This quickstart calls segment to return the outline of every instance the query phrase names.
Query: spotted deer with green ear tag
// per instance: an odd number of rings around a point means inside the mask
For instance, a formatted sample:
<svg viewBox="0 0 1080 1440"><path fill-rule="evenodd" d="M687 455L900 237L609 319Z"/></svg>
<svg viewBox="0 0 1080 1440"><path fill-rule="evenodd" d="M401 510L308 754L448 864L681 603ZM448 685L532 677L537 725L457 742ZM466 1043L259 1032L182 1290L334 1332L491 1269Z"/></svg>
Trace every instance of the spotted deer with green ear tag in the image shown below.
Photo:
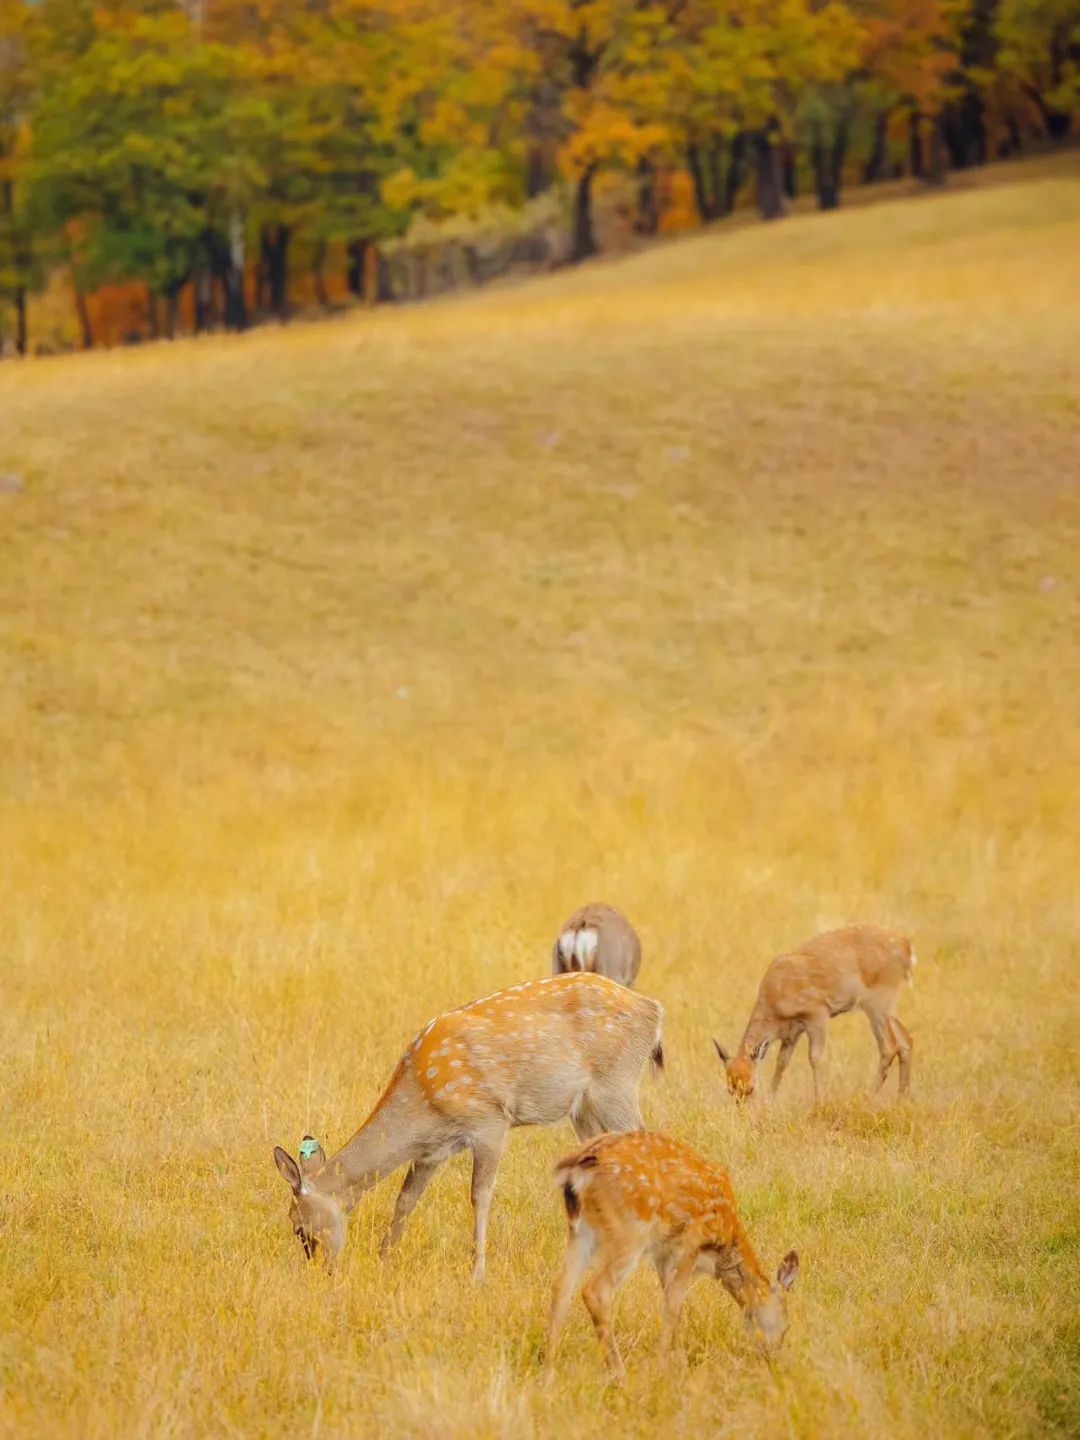
<svg viewBox="0 0 1080 1440"><path fill-rule="evenodd" d="M408 1166L383 1249L393 1244L440 1164L466 1148L473 1156L471 1191L474 1215L474 1279L484 1275L488 1215L498 1167L511 1127L553 1124L568 1117L581 1140L604 1131L632 1130L641 1126L638 1083L648 1060L661 1065L662 1006L602 976L576 973L527 982L488 996L433 1019L408 1046L368 1119L344 1146L328 1158L314 1136L304 1136L296 1160L279 1146L274 1149L276 1166L291 1190L290 1221L307 1257L334 1263L344 1248L348 1215L366 1189L402 1166Z"/></svg>

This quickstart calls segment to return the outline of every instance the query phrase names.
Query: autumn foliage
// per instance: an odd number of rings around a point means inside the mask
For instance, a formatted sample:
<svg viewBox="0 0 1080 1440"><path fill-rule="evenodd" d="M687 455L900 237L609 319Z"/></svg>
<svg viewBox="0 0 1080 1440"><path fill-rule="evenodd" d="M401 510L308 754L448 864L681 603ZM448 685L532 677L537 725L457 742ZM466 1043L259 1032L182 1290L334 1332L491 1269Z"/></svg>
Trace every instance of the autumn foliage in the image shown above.
<svg viewBox="0 0 1080 1440"><path fill-rule="evenodd" d="M845 184L905 174L938 183L947 171L1069 135L1080 94L1080 20L1073 0L535 0L321 0L0 0L0 349L28 349L27 298L60 270L69 278L82 344L285 317L305 297L324 307L352 294L373 301L423 291L429 281L422 255L417 280L390 274L386 247L422 244L424 234L483 223L507 231L507 216L530 216L529 204L555 197L496 265L582 260L599 250L598 198L615 188L633 230L646 235L724 216L743 203L774 220L805 190L825 209L838 206ZM492 269L463 238L448 265L451 283L483 280ZM118 285L134 331L89 297Z"/></svg>

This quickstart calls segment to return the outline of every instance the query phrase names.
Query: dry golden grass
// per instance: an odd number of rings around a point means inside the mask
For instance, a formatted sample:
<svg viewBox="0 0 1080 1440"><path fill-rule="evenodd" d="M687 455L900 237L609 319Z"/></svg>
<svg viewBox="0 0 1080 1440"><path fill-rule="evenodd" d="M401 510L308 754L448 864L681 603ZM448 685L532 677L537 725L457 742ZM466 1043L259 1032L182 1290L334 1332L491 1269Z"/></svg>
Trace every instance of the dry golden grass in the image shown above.
<svg viewBox="0 0 1080 1440"><path fill-rule="evenodd" d="M0 1430L23 1436L351 1435L463 1436L1075 1434L1080 1430L1077 799L1080 792L1080 167L1076 161L1005 170L976 190L687 240L627 261L439 306L248 337L1 368L0 468L24 476L22 494L0 494L0 961ZM734 1306L704 1281L691 1294L678 1362L659 1368L656 1280L635 1276L617 1311L631 1378L622 1392L606 1388L583 1310L566 1327L557 1382L546 1392L536 1363L549 1281L564 1239L550 1163L571 1144L571 1130L517 1132L495 1192L486 1288L472 1289L465 1158L446 1167L386 1264L374 1252L396 1188L388 1181L360 1204L337 1278L304 1268L269 1149L310 1129L332 1144L352 1133L411 1033L439 1009L546 969L553 927L582 899L624 905L644 936L643 989L666 1004L667 1078L644 1095L649 1119L728 1163L752 1234L772 1264L792 1244L803 1256L788 1345L772 1373L747 1350ZM727 1103L709 1034L736 1039L767 958L821 928L856 916L906 928L922 961L900 1011L917 1039L912 1103L868 1099L875 1049L859 1017L831 1027L829 1102L811 1114L802 1051L773 1116L752 1126Z"/></svg>

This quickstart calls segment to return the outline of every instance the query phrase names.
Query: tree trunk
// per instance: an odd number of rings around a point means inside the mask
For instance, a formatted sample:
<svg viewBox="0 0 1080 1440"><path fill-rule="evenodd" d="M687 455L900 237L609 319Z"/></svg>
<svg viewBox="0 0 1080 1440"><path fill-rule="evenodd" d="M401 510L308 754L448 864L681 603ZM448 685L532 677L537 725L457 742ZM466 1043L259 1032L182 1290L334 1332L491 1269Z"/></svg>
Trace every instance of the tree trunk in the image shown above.
<svg viewBox="0 0 1080 1440"><path fill-rule="evenodd" d="M364 294L364 271L367 247L369 242L365 238L351 240L347 243L346 252L348 260L347 273L347 284L350 294L359 298Z"/></svg>
<svg viewBox="0 0 1080 1440"><path fill-rule="evenodd" d="M648 158L643 156L639 160L637 169L638 179L638 212L635 228L641 235L654 236L659 228L659 204L656 185L656 175L654 166Z"/></svg>
<svg viewBox="0 0 1080 1440"><path fill-rule="evenodd" d="M724 187L723 204L723 214L730 214L734 209L738 191L741 187L745 176L746 142L746 133L738 130L732 141Z"/></svg>
<svg viewBox="0 0 1080 1440"><path fill-rule="evenodd" d="M577 182L574 203L574 224L571 260L576 263L596 255L597 249L593 227L592 204L592 185L596 166L591 165L583 171Z"/></svg>
<svg viewBox="0 0 1080 1440"><path fill-rule="evenodd" d="M754 139L756 153L757 205L762 219L771 220L782 217L786 209L782 189L778 154L774 139L777 127L774 122L755 133Z"/></svg>
<svg viewBox="0 0 1080 1440"><path fill-rule="evenodd" d="M1023 89L1033 101L1039 111L1047 137L1055 141L1061 141L1068 137L1071 127L1071 112L1057 109L1048 105L1041 94L1034 86L1024 84Z"/></svg>
<svg viewBox="0 0 1080 1440"><path fill-rule="evenodd" d="M170 340L174 340L177 332L177 325L179 306L179 298L182 286L170 286L165 295L165 337Z"/></svg>
<svg viewBox="0 0 1080 1440"><path fill-rule="evenodd" d="M710 209L713 218L719 217L722 213L724 189L723 172L723 163L725 147L723 139L714 139L709 147L707 179Z"/></svg>
<svg viewBox="0 0 1080 1440"><path fill-rule="evenodd" d="M20 241L16 228L15 213L14 182L7 178L0 187L0 212L6 219L13 252L12 257L15 273L14 303L16 312L15 344L17 353L25 357L28 340L26 287L24 281L26 272L29 268L29 258L25 253L26 248Z"/></svg>
<svg viewBox="0 0 1080 1440"><path fill-rule="evenodd" d="M943 116L939 113L933 117L931 127L929 169L927 177L929 183L935 185L944 184L946 176L946 149L944 139Z"/></svg>
<svg viewBox="0 0 1080 1440"><path fill-rule="evenodd" d="M832 178L831 169L827 155L822 126L820 120L814 120L812 128L811 156L819 207L823 210L837 208L839 201Z"/></svg>
<svg viewBox="0 0 1080 1440"><path fill-rule="evenodd" d="M289 312L288 297L288 253L291 236L291 228L280 222L270 222L263 226L260 239L261 253L266 291L270 308L281 321L287 321Z"/></svg>
<svg viewBox="0 0 1080 1440"><path fill-rule="evenodd" d="M313 279L317 302L324 309L330 309L330 302L326 288L325 267L328 246L326 240L320 240L317 245L313 262Z"/></svg>
<svg viewBox="0 0 1080 1440"><path fill-rule="evenodd" d="M549 190L557 174L557 152L562 119L560 87L550 74L545 73L534 89L525 127L526 144L525 181L527 198L531 199Z"/></svg>
<svg viewBox="0 0 1080 1440"><path fill-rule="evenodd" d="M795 147L789 142L785 142L780 148L783 190L785 197L789 200L795 199L797 194L797 172Z"/></svg>
<svg viewBox="0 0 1080 1440"><path fill-rule="evenodd" d="M248 320L246 301L244 293L244 274L242 269L230 266L225 285L225 324L227 329L241 331L247 328Z"/></svg>
<svg viewBox="0 0 1080 1440"><path fill-rule="evenodd" d="M843 174L847 151L850 129L850 119L846 114L838 118L829 157L830 178L835 207L839 206L843 183Z"/></svg>
<svg viewBox="0 0 1080 1440"><path fill-rule="evenodd" d="M20 283L15 287L14 302L16 315L15 346L18 355L23 356L27 355L28 341L27 296L26 287Z"/></svg>
<svg viewBox="0 0 1080 1440"><path fill-rule="evenodd" d="M77 316L79 323L81 344L84 351L88 351L93 348L94 340L91 322L85 294L76 281L74 288L74 297Z"/></svg>
<svg viewBox="0 0 1080 1440"><path fill-rule="evenodd" d="M526 198L532 199L547 192L550 188L557 172L553 157L553 145L549 139L539 139L528 142L526 157Z"/></svg>
<svg viewBox="0 0 1080 1440"><path fill-rule="evenodd" d="M692 182L696 206L702 223L708 223L713 217L708 192L706 186L705 174L701 161L701 153L697 143L690 143L687 148L687 160Z"/></svg>
<svg viewBox="0 0 1080 1440"><path fill-rule="evenodd" d="M213 272L209 269L203 268L197 272L194 282L194 298L193 315L194 333L197 335L211 329L213 322Z"/></svg>
<svg viewBox="0 0 1080 1440"><path fill-rule="evenodd" d="M368 306L375 306L380 300L393 298L389 284L386 279L378 245L373 241L368 243L365 251L362 282L363 288L363 299Z"/></svg>
<svg viewBox="0 0 1080 1440"><path fill-rule="evenodd" d="M864 169L864 183L875 183L885 178L887 157L887 129L889 116L887 111L879 111L875 117L873 145L870 156Z"/></svg>
<svg viewBox="0 0 1080 1440"><path fill-rule="evenodd" d="M984 104L974 88L969 85L957 101L946 104L943 116L943 134L951 166L956 170L984 164L987 158L987 142Z"/></svg>
<svg viewBox="0 0 1080 1440"><path fill-rule="evenodd" d="M247 328L248 319L244 287L245 277L245 227L243 218L236 210L230 218L229 237L229 258L225 276L225 324L227 329L241 331Z"/></svg>
<svg viewBox="0 0 1080 1440"><path fill-rule="evenodd" d="M922 116L920 111L912 110L909 117L909 155L910 171L913 178L920 179L925 179L925 167L922 134Z"/></svg>
<svg viewBox="0 0 1080 1440"><path fill-rule="evenodd" d="M158 311L157 294L147 286L146 301L149 335L151 339L157 340L160 336L160 324Z"/></svg>
<svg viewBox="0 0 1080 1440"><path fill-rule="evenodd" d="M347 275L349 291L369 306L393 298L384 273L377 244L367 237L349 241L347 248L349 263Z"/></svg>

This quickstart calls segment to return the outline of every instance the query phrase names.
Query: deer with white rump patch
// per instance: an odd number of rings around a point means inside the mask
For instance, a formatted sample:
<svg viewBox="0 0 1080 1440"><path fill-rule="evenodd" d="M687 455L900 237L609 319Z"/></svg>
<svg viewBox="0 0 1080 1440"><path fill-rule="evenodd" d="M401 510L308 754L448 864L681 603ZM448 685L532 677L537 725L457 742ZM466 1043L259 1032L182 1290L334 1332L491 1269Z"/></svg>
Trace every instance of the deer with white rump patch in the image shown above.
<svg viewBox="0 0 1080 1440"><path fill-rule="evenodd" d="M567 1249L553 1288L547 1335L546 1369L552 1371L560 1329L575 1290L591 1261L596 1267L581 1294L595 1326L608 1367L621 1377L623 1365L611 1323L615 1293L645 1256L654 1263L664 1291L661 1354L670 1348L689 1284L698 1273L713 1275L741 1307L750 1336L765 1353L778 1348L788 1328L785 1296L800 1268L797 1253L789 1251L770 1282L737 1216L731 1184L726 1172L677 1141L652 1132L601 1136L556 1165L555 1177L563 1192L569 1225Z"/></svg>
<svg viewBox="0 0 1080 1440"><path fill-rule="evenodd" d="M911 941L902 935L870 925L860 924L823 934L772 961L766 971L739 1048L732 1056L714 1039L714 1044L724 1065L729 1090L738 1102L748 1099L755 1092L757 1068L775 1039L781 1042L770 1094L776 1093L800 1035L807 1034L815 1102L821 1099L819 1074L829 1020L858 1007L866 1014L879 1049L879 1064L874 1088L880 1090L894 1061L899 1060L899 1094L908 1092L913 1042L909 1031L892 1012L901 983L910 982L917 959Z"/></svg>
<svg viewBox="0 0 1080 1440"><path fill-rule="evenodd" d="M438 1016L410 1044L371 1114L352 1139L328 1159L317 1141L305 1136L298 1162L278 1146L273 1150L277 1167L292 1190L290 1220L308 1258L319 1255L332 1265L344 1247L348 1214L365 1191L402 1165L409 1165L382 1250L397 1241L408 1217L443 1161L466 1148L473 1156L471 1193L474 1212L474 1279L483 1279L488 1214L498 1167L511 1127L555 1123L568 1116L580 1140L608 1130L631 1130L641 1125L637 1086L647 1060L661 1067L662 1006L597 975L575 974L525 982Z"/></svg>
<svg viewBox="0 0 1080 1440"><path fill-rule="evenodd" d="M552 961L553 974L581 971L604 975L627 987L633 987L641 962L641 946L636 931L623 914L612 906L602 903L591 903L578 909L564 922L553 948Z"/></svg>

